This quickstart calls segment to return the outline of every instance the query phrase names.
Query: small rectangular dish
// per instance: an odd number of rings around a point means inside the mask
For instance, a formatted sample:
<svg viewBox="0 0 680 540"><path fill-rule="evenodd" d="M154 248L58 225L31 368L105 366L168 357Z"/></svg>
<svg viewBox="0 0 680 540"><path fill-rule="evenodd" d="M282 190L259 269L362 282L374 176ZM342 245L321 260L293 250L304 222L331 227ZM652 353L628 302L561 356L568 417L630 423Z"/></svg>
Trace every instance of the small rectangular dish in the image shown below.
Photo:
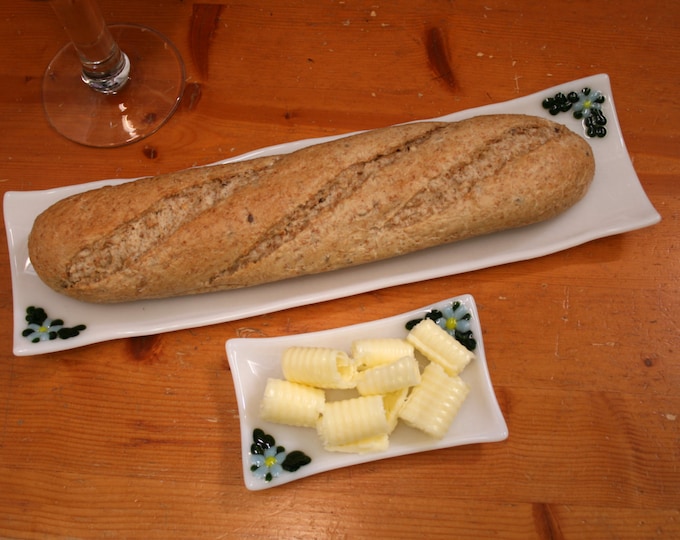
<svg viewBox="0 0 680 540"><path fill-rule="evenodd" d="M244 483L249 490L262 490L335 469L398 456L469 444L502 441L508 437L508 429L495 395L487 365L478 311L472 295L461 295L399 315L366 323L318 332L271 338L243 338L231 339L226 342L226 351L234 383L240 419L242 460ZM348 352L353 340L365 338L404 337L409 333L405 326L409 321L425 317L429 312L448 308L457 301L470 315L470 329L476 342L474 352L476 357L462 372L461 377L470 387L469 393L446 435L441 439L435 439L413 428L400 423L389 438L389 448L385 451L360 454L351 454L325 451L314 428L295 427L262 421L259 416L259 410L267 378L282 378L281 358L284 350L291 346L308 346L337 348ZM258 452L253 453L253 447L263 435L270 437L273 445L283 447L285 451L277 452L272 448L270 459L263 461ZM309 463L290 471L279 466L291 452L301 453L311 459ZM267 472L275 475L270 479L266 478Z"/></svg>

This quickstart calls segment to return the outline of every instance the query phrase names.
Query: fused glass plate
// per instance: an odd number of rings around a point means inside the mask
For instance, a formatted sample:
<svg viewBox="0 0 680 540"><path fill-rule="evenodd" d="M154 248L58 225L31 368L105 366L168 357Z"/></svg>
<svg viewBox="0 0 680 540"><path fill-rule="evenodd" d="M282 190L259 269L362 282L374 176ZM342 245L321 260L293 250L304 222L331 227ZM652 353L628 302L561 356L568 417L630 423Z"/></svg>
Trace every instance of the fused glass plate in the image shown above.
<svg viewBox="0 0 680 540"><path fill-rule="evenodd" d="M508 437L508 430L493 389L487 364L478 312L472 295L462 295L403 314L371 322L318 332L273 338L240 338L227 340L226 351L234 382L240 419L243 473L246 487L251 490L265 489L326 471L381 459L468 444L501 441ZM457 301L470 315L469 325L475 343L473 351L477 357L462 372L461 377L470 387L469 393L445 436L441 439L436 439L400 422L389 438L388 450L360 454L325 451L314 428L296 427L262 421L258 414L267 378L282 379L281 358L284 350L291 346L305 346L335 348L350 353L352 340L366 338L405 338L408 333L405 325L410 321L420 319L437 310L441 311L452 306ZM352 391L331 391L326 393L329 400L352 397ZM269 446L273 445L268 455L263 456L258 440L263 438L263 434L269 436ZM285 458L292 454L293 458L287 466ZM277 452L276 446L284 449Z"/></svg>
<svg viewBox="0 0 680 540"><path fill-rule="evenodd" d="M204 326L347 296L378 289L450 275L542 256L596 239L650 226L661 218L649 201L638 179L625 146L617 117L608 75L601 74L570 82L510 101L454 113L433 120L455 121L478 115L503 113L528 114L550 118L587 137L585 123L593 119L606 118L604 138L594 133L590 141L596 161L595 178L585 198L561 215L546 222L433 248L409 255L328 273L291 279L286 281L237 290L162 300L142 301L111 305L99 305L80 302L56 293L43 284L34 272L28 256L27 239L36 216L56 201L75 193L128 180L109 180L43 191L7 192L3 200L11 268L14 312L13 350L15 355L33 355L68 349L108 340ZM236 161L291 151L338 137L299 141L261 149L226 161ZM542 103L547 99L554 99L560 93L573 94L574 102L567 104L571 110L553 115ZM586 87L592 89L591 101L578 94ZM584 119L575 119L573 112L581 113L598 112Z"/></svg>

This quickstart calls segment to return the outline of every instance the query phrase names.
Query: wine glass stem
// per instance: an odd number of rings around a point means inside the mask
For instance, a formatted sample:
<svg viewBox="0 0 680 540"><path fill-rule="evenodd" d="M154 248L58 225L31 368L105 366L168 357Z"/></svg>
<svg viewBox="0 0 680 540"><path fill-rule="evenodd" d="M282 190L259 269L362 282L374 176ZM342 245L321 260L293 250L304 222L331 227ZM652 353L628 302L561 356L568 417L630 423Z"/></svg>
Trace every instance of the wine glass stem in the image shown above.
<svg viewBox="0 0 680 540"><path fill-rule="evenodd" d="M84 82L93 89L104 94L115 94L124 86L128 79L130 70L130 60L119 47L110 32L96 0L51 0L51 5L64 28L78 54L83 68L81 77Z"/></svg>

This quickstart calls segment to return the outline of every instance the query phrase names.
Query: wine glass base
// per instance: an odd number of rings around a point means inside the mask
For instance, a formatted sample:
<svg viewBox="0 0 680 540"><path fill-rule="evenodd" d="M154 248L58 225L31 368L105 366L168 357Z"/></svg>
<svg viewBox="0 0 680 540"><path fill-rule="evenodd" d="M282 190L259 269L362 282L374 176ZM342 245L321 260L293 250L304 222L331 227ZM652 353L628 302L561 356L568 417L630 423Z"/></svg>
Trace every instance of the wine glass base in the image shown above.
<svg viewBox="0 0 680 540"><path fill-rule="evenodd" d="M139 25L119 24L109 26L111 33L123 52L128 55L131 65L129 81L116 94L102 94L92 89L81 80L82 65L72 44L68 44L59 52L48 66L43 81L43 103L49 123L63 136L75 142L92 147L114 147L129 144L153 134L172 116L178 106L184 89L185 75L183 62L175 46L158 32Z"/></svg>

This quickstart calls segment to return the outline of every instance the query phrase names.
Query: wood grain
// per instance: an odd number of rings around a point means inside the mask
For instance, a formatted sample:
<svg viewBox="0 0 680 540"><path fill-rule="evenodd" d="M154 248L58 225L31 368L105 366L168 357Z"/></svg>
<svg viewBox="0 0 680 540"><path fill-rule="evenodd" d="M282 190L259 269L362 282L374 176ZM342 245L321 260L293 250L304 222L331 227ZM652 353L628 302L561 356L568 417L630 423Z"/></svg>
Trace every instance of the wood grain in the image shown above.
<svg viewBox="0 0 680 540"><path fill-rule="evenodd" d="M47 125L39 97L44 67L67 39L46 2L0 0L0 185L2 191L42 189L103 179L148 175L209 163L267 145L417 120L516 97L600 71L610 75L625 141L644 189L663 218L659 225L593 242L538 259L378 291L208 327L103 343L56 354L19 358L12 355L12 300L9 264L0 264L0 538L377 538L640 539L680 537L680 305L678 252L680 202L677 87L680 82L680 8L674 2L548 2L533 0L394 2L267 0L253 2L189 1L143 2L99 0L107 20L143 23L168 35L181 51L187 66L187 90L179 111L158 133L140 143L111 151L80 147L62 138ZM462 293L472 293L478 304L491 376L511 434L506 442L461 447L379 461L322 474L262 492L248 492L242 482L237 403L224 349L225 340L238 336L275 336L319 330L389 316ZM0 257L7 261L7 246L2 242Z"/></svg>

